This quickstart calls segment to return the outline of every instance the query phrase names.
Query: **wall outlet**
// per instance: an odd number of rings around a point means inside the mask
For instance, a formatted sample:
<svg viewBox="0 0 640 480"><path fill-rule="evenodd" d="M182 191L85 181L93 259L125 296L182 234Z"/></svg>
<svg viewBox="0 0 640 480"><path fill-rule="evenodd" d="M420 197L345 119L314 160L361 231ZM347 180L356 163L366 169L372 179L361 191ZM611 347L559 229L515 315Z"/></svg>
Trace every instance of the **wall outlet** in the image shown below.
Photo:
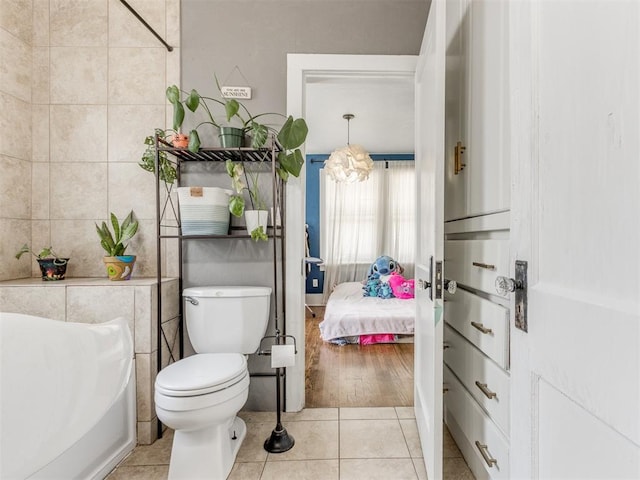
<svg viewBox="0 0 640 480"><path fill-rule="evenodd" d="M314 287L318 287L318 279L314 278L313 280L312 278L312 286Z"/></svg>

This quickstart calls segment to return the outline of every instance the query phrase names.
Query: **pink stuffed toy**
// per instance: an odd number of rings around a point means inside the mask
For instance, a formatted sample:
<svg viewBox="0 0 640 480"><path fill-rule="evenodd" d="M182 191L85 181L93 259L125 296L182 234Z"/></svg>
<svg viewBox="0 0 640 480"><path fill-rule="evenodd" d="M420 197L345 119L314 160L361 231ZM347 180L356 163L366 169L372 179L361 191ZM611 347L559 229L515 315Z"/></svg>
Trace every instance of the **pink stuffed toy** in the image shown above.
<svg viewBox="0 0 640 480"><path fill-rule="evenodd" d="M414 279L405 279L402 275L395 273L389 276L388 282L391 287L394 297L401 299L405 299L414 298Z"/></svg>

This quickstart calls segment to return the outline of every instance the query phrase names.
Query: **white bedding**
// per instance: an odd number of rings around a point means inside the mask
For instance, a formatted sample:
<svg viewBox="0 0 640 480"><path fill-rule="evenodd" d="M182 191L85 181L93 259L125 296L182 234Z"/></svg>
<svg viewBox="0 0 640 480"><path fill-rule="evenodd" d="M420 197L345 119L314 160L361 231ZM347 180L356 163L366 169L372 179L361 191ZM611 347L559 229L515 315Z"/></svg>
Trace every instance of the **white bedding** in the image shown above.
<svg viewBox="0 0 640 480"><path fill-rule="evenodd" d="M344 337L387 333L403 335L413 335L415 320L415 299L399 299L395 298L387 299L363 296L363 285L359 282L348 282L337 285L330 296L325 309L324 319L319 326L323 340L328 341L338 338Z"/></svg>

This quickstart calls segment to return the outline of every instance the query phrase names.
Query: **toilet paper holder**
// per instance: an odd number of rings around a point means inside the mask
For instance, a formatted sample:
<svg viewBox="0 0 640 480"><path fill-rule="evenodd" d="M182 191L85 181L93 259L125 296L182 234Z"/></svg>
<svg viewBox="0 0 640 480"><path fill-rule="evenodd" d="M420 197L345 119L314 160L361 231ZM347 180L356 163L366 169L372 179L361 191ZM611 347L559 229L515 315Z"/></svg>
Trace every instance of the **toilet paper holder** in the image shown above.
<svg viewBox="0 0 640 480"><path fill-rule="evenodd" d="M264 449L271 453L282 453L288 451L294 446L295 442L294 438L287 431L283 426L281 420L281 367L276 367L276 408L277 412L276 425L268 439L264 443ZM271 339L275 340L272 346L279 345L286 345L287 339L292 339L294 347L294 354L297 354L297 346L295 337L288 335L281 335L278 329L276 329L276 334L271 336L266 336L261 339L258 351L258 355L271 355L271 349L262 349L263 340Z"/></svg>
<svg viewBox="0 0 640 480"><path fill-rule="evenodd" d="M276 330L276 335L266 336L261 339L258 351L258 355L271 356L271 349L263 350L263 342L268 339L275 339L275 341L272 345L287 345L287 339L292 339L294 347L294 353L296 354L298 353L297 348L296 338L291 335L282 335ZM284 342L280 341L284 338Z"/></svg>

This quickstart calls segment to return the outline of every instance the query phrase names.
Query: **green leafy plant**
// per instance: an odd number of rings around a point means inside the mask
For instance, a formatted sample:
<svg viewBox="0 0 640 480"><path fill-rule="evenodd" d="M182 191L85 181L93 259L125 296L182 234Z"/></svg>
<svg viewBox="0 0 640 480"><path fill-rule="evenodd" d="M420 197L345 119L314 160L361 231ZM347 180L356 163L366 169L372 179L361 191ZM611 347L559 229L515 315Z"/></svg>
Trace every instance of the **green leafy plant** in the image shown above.
<svg viewBox="0 0 640 480"><path fill-rule="evenodd" d="M196 125L189 133L189 150L196 153L201 145L198 130L202 125L209 125L215 128L220 128L220 124L216 121L212 108L211 102L224 108L226 121L231 122L235 117L241 125L242 131L251 137L251 148L262 148L266 143L271 132L276 138L279 145L282 149L278 154L278 173L285 182L290 175L298 177L304 163L304 159L300 148L305 141L308 133L308 126L303 118L294 119L293 117L277 113L261 113L253 116L246 106L236 99L219 99L201 95L197 90L193 89L189 92L180 90L176 85L171 85L166 92L167 99L173 105L173 129L177 131L181 128L186 112L185 108L194 113L200 108L205 111L208 119ZM267 116L274 116L284 119L282 126L278 129L261 121ZM217 89L221 90L218 79L214 76Z"/></svg>
<svg viewBox="0 0 640 480"><path fill-rule="evenodd" d="M147 171L155 172L156 155L155 138L157 136L163 140L167 140L167 133L170 132L175 134L175 130L169 130L155 129L154 135L147 136L144 141L146 148L138 165ZM168 159L167 154L163 149L158 152L159 164L159 176L161 180L170 185L174 183L177 177L176 169L173 163Z"/></svg>
<svg viewBox="0 0 640 480"><path fill-rule="evenodd" d="M57 259L62 258L54 252L51 246L43 248L37 253L30 248L28 244L25 243L17 253L16 252L15 258L20 259L23 254L30 253L37 259L40 260L44 259L53 258Z"/></svg>
<svg viewBox="0 0 640 480"><path fill-rule="evenodd" d="M133 209L121 223L120 223L114 213L110 213L110 219L113 230L112 232L106 222L103 221L101 227L96 223L96 229L100 240L100 244L107 253L107 256L123 256L128 244L128 242L136 233L138 229L138 221L134 219Z"/></svg>

